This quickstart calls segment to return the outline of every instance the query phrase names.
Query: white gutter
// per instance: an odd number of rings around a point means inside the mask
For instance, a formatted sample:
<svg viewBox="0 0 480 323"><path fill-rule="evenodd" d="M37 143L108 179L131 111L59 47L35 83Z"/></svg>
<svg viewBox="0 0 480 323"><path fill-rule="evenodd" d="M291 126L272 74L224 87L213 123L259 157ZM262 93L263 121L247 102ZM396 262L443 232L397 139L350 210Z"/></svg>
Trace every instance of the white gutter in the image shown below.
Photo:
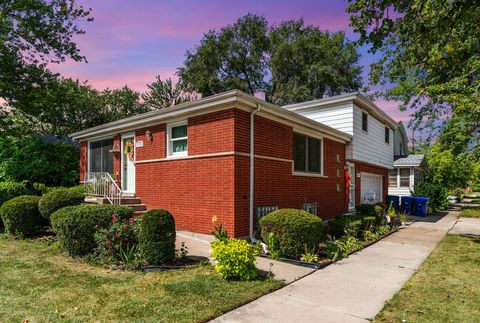
<svg viewBox="0 0 480 323"><path fill-rule="evenodd" d="M261 106L257 103L256 105L256 109L250 113L250 165L249 194L250 198L249 199L249 233L250 241L254 242L256 240L254 236L254 161L255 157L254 150L254 118L255 114L261 110Z"/></svg>

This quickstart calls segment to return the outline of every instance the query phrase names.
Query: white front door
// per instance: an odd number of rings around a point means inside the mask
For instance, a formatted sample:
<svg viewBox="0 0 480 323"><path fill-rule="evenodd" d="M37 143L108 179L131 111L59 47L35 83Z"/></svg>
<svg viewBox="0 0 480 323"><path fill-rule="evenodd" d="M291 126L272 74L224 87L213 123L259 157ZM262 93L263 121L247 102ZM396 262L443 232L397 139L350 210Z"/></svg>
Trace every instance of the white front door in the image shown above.
<svg viewBox="0 0 480 323"><path fill-rule="evenodd" d="M135 166L134 162L135 158L135 139L133 134L126 134L122 136L122 155L121 162L122 170L121 168L122 190L126 193L135 193Z"/></svg>
<svg viewBox="0 0 480 323"><path fill-rule="evenodd" d="M350 177L350 182L349 201L349 210L355 210L356 205L355 204L355 181L356 177L355 170L355 164L351 163L350 162L348 166L348 170Z"/></svg>
<svg viewBox="0 0 480 323"><path fill-rule="evenodd" d="M382 176L368 173L363 173L362 171L361 176L361 203L372 204L383 201L382 187L383 185L382 180Z"/></svg>

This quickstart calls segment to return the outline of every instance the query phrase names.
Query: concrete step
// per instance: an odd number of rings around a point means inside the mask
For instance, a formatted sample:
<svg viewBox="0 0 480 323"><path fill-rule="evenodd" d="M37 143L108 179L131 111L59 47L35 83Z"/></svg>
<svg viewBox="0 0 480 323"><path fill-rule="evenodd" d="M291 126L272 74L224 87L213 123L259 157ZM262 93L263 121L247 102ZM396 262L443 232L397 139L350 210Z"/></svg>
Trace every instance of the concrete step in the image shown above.
<svg viewBox="0 0 480 323"><path fill-rule="evenodd" d="M125 204L125 206L131 207L136 211L134 212L142 211L146 211L147 209L146 205L142 204Z"/></svg>

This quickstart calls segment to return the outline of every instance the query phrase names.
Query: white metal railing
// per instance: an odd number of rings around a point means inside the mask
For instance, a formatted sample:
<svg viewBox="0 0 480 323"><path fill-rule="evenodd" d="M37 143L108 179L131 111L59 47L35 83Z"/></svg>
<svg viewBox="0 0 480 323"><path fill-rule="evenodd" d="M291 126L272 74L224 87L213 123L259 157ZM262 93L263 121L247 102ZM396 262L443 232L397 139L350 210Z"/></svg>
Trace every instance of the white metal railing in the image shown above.
<svg viewBox="0 0 480 323"><path fill-rule="evenodd" d="M99 196L106 198L110 203L116 205L120 205L121 201L122 191L115 181L108 172L88 172L85 179L84 186L86 195Z"/></svg>

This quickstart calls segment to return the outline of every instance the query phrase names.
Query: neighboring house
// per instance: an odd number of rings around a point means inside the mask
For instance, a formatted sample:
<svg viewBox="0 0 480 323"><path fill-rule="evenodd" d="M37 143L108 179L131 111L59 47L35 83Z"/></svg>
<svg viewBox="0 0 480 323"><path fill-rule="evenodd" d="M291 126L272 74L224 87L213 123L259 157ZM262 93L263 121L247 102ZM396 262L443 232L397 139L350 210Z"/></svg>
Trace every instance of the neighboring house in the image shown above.
<svg viewBox="0 0 480 323"><path fill-rule="evenodd" d="M394 131L399 127L397 123L370 100L359 93L348 94L336 96L285 106L285 109L299 114L349 134L354 138L347 144L346 151L347 166L351 177L349 210L354 210L359 203L368 203L385 202L388 186L388 173L393 167L394 145Z"/></svg>
<svg viewBox="0 0 480 323"><path fill-rule="evenodd" d="M405 196L410 196L414 186L424 181L425 173L427 166L425 155L421 154L408 154L408 138L403 124L400 120L398 124L398 129L394 135L394 164L393 162L394 169L389 171L389 184L388 195Z"/></svg>
<svg viewBox="0 0 480 323"><path fill-rule="evenodd" d="M102 188L95 174L103 174L107 181L111 173L119 185L123 196L136 196L149 209L164 208L170 211L175 218L177 229L199 233L210 233L212 226L211 218L214 214L232 237L252 236L258 217L275 208L304 208L326 220L348 211L344 170L347 164L346 155L363 180L361 186L378 199L383 200L382 182L386 182L387 169L392 165L393 148L391 142L385 143L383 124L388 125L388 139L395 124L369 101L358 95L351 97L350 126L346 125L343 132L236 90L112 122L72 134L72 138L80 141L80 180L96 187L99 194L109 195L115 188L113 181ZM361 129L361 111L367 112L368 128L363 133ZM350 144L353 135L357 137L354 145Z"/></svg>

